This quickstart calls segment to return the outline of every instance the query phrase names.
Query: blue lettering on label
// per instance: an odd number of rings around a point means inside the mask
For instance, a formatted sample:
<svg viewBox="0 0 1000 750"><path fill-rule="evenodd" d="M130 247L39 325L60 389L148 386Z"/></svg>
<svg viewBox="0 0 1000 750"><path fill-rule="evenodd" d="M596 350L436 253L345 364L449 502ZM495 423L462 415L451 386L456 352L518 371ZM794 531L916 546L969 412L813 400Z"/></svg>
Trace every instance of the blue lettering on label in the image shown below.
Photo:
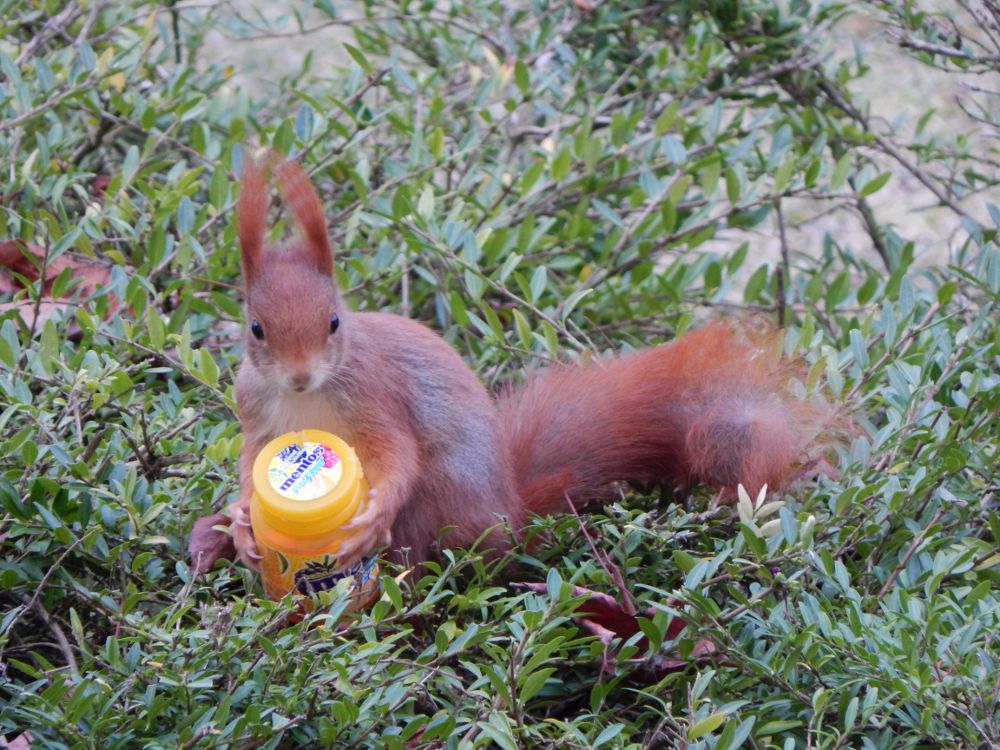
<svg viewBox="0 0 1000 750"><path fill-rule="evenodd" d="M306 474L310 467L318 461L322 460L324 452L323 446L317 446L311 454L303 453L298 458L298 464L294 470L290 473L277 491L284 492L294 485L299 478ZM311 476L315 472L309 472Z"/></svg>
<svg viewBox="0 0 1000 750"><path fill-rule="evenodd" d="M303 451L297 443L292 443L281 449L276 455L277 458L286 462L291 462L298 459L296 457Z"/></svg>
<svg viewBox="0 0 1000 750"><path fill-rule="evenodd" d="M360 560L347 569L338 569L336 559L329 556L324 556L323 560L313 560L294 573L294 581L295 589L300 593L308 595L334 588L339 581L345 578L352 577L355 581L355 587L360 587L366 584L372 576L373 569L376 563L377 557L373 555L368 558Z"/></svg>

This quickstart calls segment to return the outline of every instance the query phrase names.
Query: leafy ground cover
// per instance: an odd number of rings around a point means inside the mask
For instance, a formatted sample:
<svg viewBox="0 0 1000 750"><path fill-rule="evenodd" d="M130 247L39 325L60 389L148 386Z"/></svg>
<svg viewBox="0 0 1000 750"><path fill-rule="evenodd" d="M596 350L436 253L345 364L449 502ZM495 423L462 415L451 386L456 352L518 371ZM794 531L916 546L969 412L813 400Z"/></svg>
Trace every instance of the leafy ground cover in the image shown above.
<svg viewBox="0 0 1000 750"><path fill-rule="evenodd" d="M0 733L19 747L130 748L384 747L389 748L986 748L999 746L997 420L1000 403L998 142L1000 9L995 2L954 3L932 13L911 4L612 2L367 2L349 10L321 0L276 18L224 3L66 2L0 0L0 151L3 155L0 294ZM473 553L449 553L427 577L387 570L382 601L344 631L332 628L342 602L296 626L285 622L286 606L259 600L255 578L236 566L193 580L182 550L189 524L233 495L238 437L231 378L242 347L233 208L241 150L248 141L300 156L327 206L341 283L356 308L398 311L436 326L491 386L559 357L635 347L667 339L714 315L760 313L786 326L785 350L810 362L809 380L851 408L859 428L833 458L837 471L784 493L717 509L706 492L683 498L629 491L587 516L538 519L530 532L544 543L515 551L517 578L537 585L516 588ZM955 127L935 128L935 113L899 122L873 117L853 85L869 72L864 51L830 50L827 40L860 17L885 29L880 44L900 46L908 66L962 74ZM240 73L216 61L206 35L286 37L301 48L321 25L344 30L343 66L304 65L265 90L240 86ZM905 224L884 219L875 200L902 183L946 217L946 262L926 263ZM610 595L616 605L598 616L591 591Z"/></svg>

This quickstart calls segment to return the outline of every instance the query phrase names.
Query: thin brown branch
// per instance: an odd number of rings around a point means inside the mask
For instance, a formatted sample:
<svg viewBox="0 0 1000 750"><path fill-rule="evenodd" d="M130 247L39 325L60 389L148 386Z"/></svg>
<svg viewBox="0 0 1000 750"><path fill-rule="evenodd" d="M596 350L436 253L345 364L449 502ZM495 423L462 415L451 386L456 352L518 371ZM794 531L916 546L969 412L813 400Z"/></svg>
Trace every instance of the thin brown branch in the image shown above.
<svg viewBox="0 0 1000 750"><path fill-rule="evenodd" d="M877 598L881 600L887 593L894 583L901 572L905 568L932 528L944 514L945 508L941 507L937 511L926 527L922 530L913 541L907 551L891 573L877 594Z"/></svg>

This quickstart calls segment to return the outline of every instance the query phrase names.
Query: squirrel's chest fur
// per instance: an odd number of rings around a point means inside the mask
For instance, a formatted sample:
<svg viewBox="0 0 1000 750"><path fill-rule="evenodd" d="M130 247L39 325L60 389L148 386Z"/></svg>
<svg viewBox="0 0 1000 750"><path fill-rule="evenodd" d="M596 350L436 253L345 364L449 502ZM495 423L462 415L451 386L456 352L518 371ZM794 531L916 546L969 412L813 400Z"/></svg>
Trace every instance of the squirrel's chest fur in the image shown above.
<svg viewBox="0 0 1000 750"><path fill-rule="evenodd" d="M354 442L356 435L351 420L342 407L322 391L303 393L276 391L264 393L251 389L238 389L237 396L241 410L254 413L252 419L242 419L244 430L251 426L254 438L264 442L284 433L312 428L324 430L337 435L349 443Z"/></svg>

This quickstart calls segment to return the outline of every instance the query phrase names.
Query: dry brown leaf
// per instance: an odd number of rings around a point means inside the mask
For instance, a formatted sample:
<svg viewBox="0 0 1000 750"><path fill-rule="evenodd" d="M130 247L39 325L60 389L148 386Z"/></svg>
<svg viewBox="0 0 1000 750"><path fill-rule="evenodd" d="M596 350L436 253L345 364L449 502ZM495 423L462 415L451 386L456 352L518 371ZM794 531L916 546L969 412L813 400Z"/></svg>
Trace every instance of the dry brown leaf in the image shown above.
<svg viewBox="0 0 1000 750"><path fill-rule="evenodd" d="M573 586L573 597L587 597L578 609L575 619L580 626L598 638L604 646L601 671L612 672L609 656L613 653L613 644L616 639L623 643L641 632L638 617L652 619L657 611L653 606L632 615L622 603L610 595L578 586ZM658 681L671 672L680 671L695 663L700 663L715 656L716 648L710 640L700 640L695 643L689 658L683 658L659 653L643 664L636 675L650 682ZM685 621L676 617L669 621L666 631L666 639L675 640L686 627ZM513 586L543 594L547 592L547 585L540 583L518 583ZM641 653L648 648L648 639L643 635L635 642ZM679 602L670 601L672 605Z"/></svg>
<svg viewBox="0 0 1000 750"><path fill-rule="evenodd" d="M111 180L110 176L104 175L99 175L94 177L90 185L92 194L96 197L103 196Z"/></svg>
<svg viewBox="0 0 1000 750"><path fill-rule="evenodd" d="M8 741L0 737L0 750L31 750L33 738L30 733L25 732Z"/></svg>
<svg viewBox="0 0 1000 750"><path fill-rule="evenodd" d="M0 304L0 312L16 309L25 325L36 327L57 312L67 313L78 303L72 298L90 296L109 283L111 278L109 269L101 264L66 253L45 266L41 301L22 299ZM44 266L45 250L36 244L15 240L0 241L0 293L13 293L25 288L25 282L33 284L39 280L40 270ZM65 298L56 299L51 297L52 286L56 278L68 267L72 277L79 280ZM120 308L120 303L113 295L109 295L108 316ZM28 256L34 256L34 263Z"/></svg>

